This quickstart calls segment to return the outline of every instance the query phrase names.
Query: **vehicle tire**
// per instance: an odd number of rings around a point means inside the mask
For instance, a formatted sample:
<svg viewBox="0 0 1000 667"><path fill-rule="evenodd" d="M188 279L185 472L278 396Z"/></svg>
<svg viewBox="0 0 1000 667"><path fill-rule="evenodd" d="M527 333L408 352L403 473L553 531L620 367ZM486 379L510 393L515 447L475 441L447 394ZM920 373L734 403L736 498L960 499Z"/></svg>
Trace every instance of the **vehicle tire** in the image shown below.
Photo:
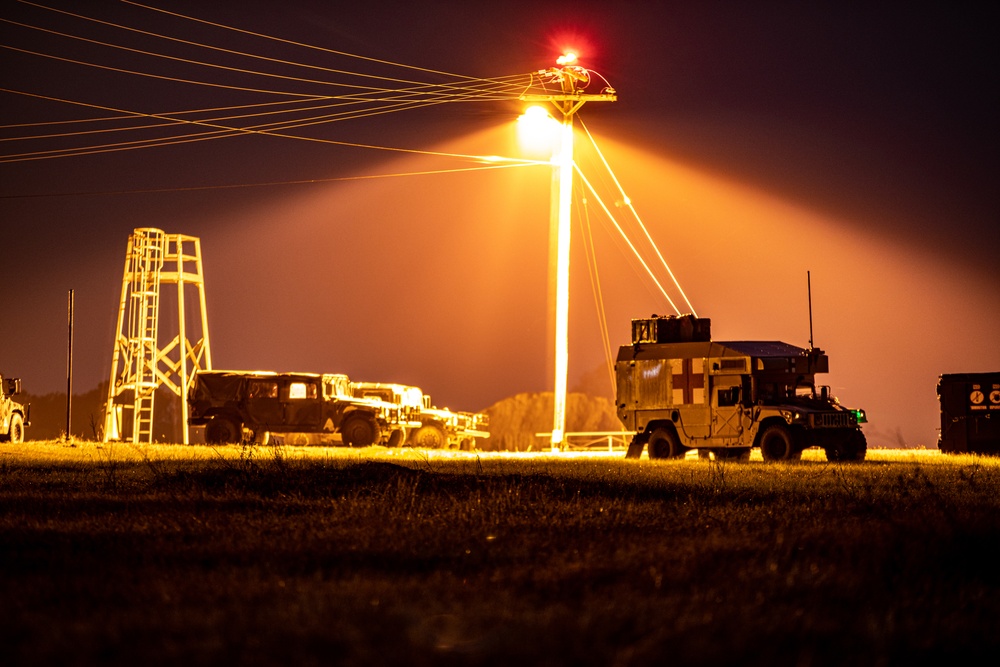
<svg viewBox="0 0 1000 667"><path fill-rule="evenodd" d="M439 426L432 424L425 424L418 428L413 435L413 445L420 448L433 449L446 449L448 446L448 440L443 430Z"/></svg>
<svg viewBox="0 0 1000 667"><path fill-rule="evenodd" d="M703 448L698 448L697 451L698 458L702 460L709 460L712 458L712 454L715 453L716 454L715 458L718 459L719 457L718 453L715 450Z"/></svg>
<svg viewBox="0 0 1000 667"><path fill-rule="evenodd" d="M406 439L406 435L404 430L400 428L392 430L389 435L387 443L387 446L391 448L397 448L402 446Z"/></svg>
<svg viewBox="0 0 1000 667"><path fill-rule="evenodd" d="M473 438L465 438L460 442L460 447L461 451L475 451L475 442Z"/></svg>
<svg viewBox="0 0 1000 667"><path fill-rule="evenodd" d="M765 428L760 437L760 447L764 461L784 461L801 459L802 452L797 446L792 432L786 427L780 424L774 424Z"/></svg>
<svg viewBox="0 0 1000 667"><path fill-rule="evenodd" d="M205 435L206 443L215 445L240 443L242 440L242 428L228 418L222 417L216 417L211 420L206 427Z"/></svg>
<svg viewBox="0 0 1000 667"><path fill-rule="evenodd" d="M688 450L681 443L676 433L672 429L660 428L654 431L650 436L648 444L649 459L672 459L683 458Z"/></svg>
<svg viewBox="0 0 1000 667"><path fill-rule="evenodd" d="M366 414L356 414L347 417L341 427L341 435L344 443L352 447L362 447L374 445L379 439L380 435L380 430L377 424L371 416Z"/></svg>
<svg viewBox="0 0 1000 667"><path fill-rule="evenodd" d="M12 444L19 444L24 442L24 428L22 419L19 414L14 414L11 416L8 439Z"/></svg>
<svg viewBox="0 0 1000 667"><path fill-rule="evenodd" d="M867 441L862 431L858 430L853 432L846 438L834 445L825 448L827 459L834 462L861 462L865 460L867 452Z"/></svg>
<svg viewBox="0 0 1000 667"><path fill-rule="evenodd" d="M266 446L272 443L271 433L268 431L263 429L254 431L252 440L255 445Z"/></svg>

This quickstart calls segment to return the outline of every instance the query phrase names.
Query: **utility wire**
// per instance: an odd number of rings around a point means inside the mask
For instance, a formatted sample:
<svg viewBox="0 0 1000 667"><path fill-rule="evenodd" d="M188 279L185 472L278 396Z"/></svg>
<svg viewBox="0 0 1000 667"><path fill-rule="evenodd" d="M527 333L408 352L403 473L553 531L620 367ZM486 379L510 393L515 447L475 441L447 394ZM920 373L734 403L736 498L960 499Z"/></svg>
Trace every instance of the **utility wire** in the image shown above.
<svg viewBox="0 0 1000 667"><path fill-rule="evenodd" d="M126 126L96 128L92 129L0 138L0 142L35 140L83 136L121 132L131 132L177 126L182 120L174 117L182 114L203 113L210 110L198 110L179 112L166 112L156 115L170 120L163 122ZM432 103L419 104L408 100L392 104L386 104L378 108L356 108L329 114L317 115L303 119L274 122L275 128L285 123L287 128L307 120L310 124L349 120L427 105ZM308 111L317 111L349 106L356 106L361 102L337 101L329 104L263 111L255 113L236 114L203 119L203 121L217 123L225 121L244 120L269 116L296 114L302 114ZM66 102L66 100L8 89L0 88L0 92L5 92L54 101ZM112 121L137 120L136 116L117 116L99 120ZM261 105L241 105L241 110ZM81 120L59 122L87 122L85 118Z"/></svg>
<svg viewBox="0 0 1000 667"><path fill-rule="evenodd" d="M486 79L456 74L422 67L403 64L381 59L353 54L267 35L233 27L162 9L130 0L122 0L123 3L162 13L176 17L224 29L273 41L341 56L395 67L467 80L482 81L493 81L496 79Z"/></svg>
<svg viewBox="0 0 1000 667"><path fill-rule="evenodd" d="M130 32L196 47L264 61L327 72L396 83L414 84L423 88L444 86L464 90L454 84L429 84L422 82L324 67L265 56L214 46L161 34L118 24L24 0L18 0L23 4ZM16 24L74 39L78 39L107 46L165 58L173 58L163 54L153 53L116 45L104 43L89 39L25 24ZM505 81L506 77L491 80L447 74L447 76L466 79L477 82L500 83L509 87L514 86L513 82ZM381 90L387 91L392 89L358 86L348 86L376 91ZM169 12L164 12L172 15L190 20L200 21L201 20ZM357 58L362 57L341 52L332 52L339 55ZM231 30L236 30L220 24L210 23L210 25ZM257 33L248 33L252 35L269 39L276 39ZM155 9L136 3L126 3L135 5L146 9ZM194 61L186 61L208 66L220 66ZM310 46L309 48L325 51L329 50ZM252 72L264 76L269 76L265 73ZM406 67L398 64L392 64L397 67ZM285 78L294 79L294 77L280 77Z"/></svg>
<svg viewBox="0 0 1000 667"><path fill-rule="evenodd" d="M104 191L85 191L39 194L15 195L0 195L0 200L31 199L54 197L101 196L116 195L141 194L236 189L293 185L303 185L344 181L354 181L458 173L512 168L535 165L511 163L462 168L403 172L384 174L375 174L360 176L266 182L243 184L238 184L168 188L154 188Z"/></svg>
<svg viewBox="0 0 1000 667"><path fill-rule="evenodd" d="M534 75L522 75L497 79L481 79L398 64L280 39L225 26L135 3L127 3L143 8L254 36L343 56L462 79L462 85L430 84L337 70L327 70L335 73L419 85L409 88L389 89L283 76L218 65L126 47L5 19L0 20L18 26L106 47L244 74L276 77L301 83L338 86L365 91L341 95L314 95L182 79L85 61L3 44L0 47L25 54L122 73L182 83L273 95L295 96L295 108L205 119L178 117L205 113L209 110L168 113L145 113L5 89L8 92L114 112L120 115L108 120L123 122L141 119L153 121L127 127L91 129L81 131L5 138L1 141L41 140L110 132L136 132L194 125L203 131L192 133L70 148L0 155L0 162L44 159L128 150L251 134L274 136L328 144L480 160L481 157L330 140L291 134L290 130L338 120L354 119L447 102L482 100L511 99L504 89L524 92L524 76L531 87ZM139 30L30 2L22 2L28 5L116 28L237 55L315 69L323 68L219 48ZM278 114L301 114L329 109L341 106L368 105L367 107L249 126L233 126L232 121ZM285 102L271 102L260 105L265 107ZM536 161L514 161L519 164L532 164ZM332 104L317 104L331 100L338 100ZM251 108L255 105L242 105L237 108ZM82 119L74 122L95 122Z"/></svg>
<svg viewBox="0 0 1000 667"><path fill-rule="evenodd" d="M580 194L580 208L582 213L579 217L588 269L595 304L606 364L612 389L615 389L615 378L611 344L607 323L607 317L603 299L603 292L600 281L596 248L593 237L593 232L590 219L587 195Z"/></svg>
<svg viewBox="0 0 1000 667"><path fill-rule="evenodd" d="M614 182L626 205L633 214L639 226L675 285L693 315L697 316L696 311L658 248L631 202L597 144L589 130L581 119L581 124L594 148Z"/></svg>
<svg viewBox="0 0 1000 667"><path fill-rule="evenodd" d="M303 99L284 100L268 102L199 109L164 112L160 115L171 117L192 114L228 111L282 105L296 104L304 102L312 102L316 98L311 97ZM0 129L8 129L26 127L38 127L75 124L110 122L136 119L134 116L112 116L45 121L0 125ZM56 98L27 92L4 88L0 88L0 92L4 92L54 101L63 101Z"/></svg>
<svg viewBox="0 0 1000 667"><path fill-rule="evenodd" d="M408 94L419 94L444 96L445 92L438 93L436 89L442 86L435 84L424 84L416 89L404 89L382 88L284 75L217 64L124 46L14 21L0 17L0 21L17 26L113 49L117 49L136 54L235 73L278 79L292 82L351 89L380 94L404 91ZM483 92L481 88L455 88L464 96L470 97ZM363 75L337 70L326 70L342 74ZM85 64L91 66L99 66L92 63L76 60L76 64ZM304 67L306 66L284 61L276 61ZM249 57L256 57L238 52L230 52ZM187 81L185 82L207 85L203 82ZM214 48L199 44L204 48Z"/></svg>
<svg viewBox="0 0 1000 667"><path fill-rule="evenodd" d="M263 129L245 129L193 120L179 120L176 122L207 128L228 133L220 136L233 136L241 134L251 134L289 138L318 143L379 150L465 159L481 161L485 158L481 156L446 152L399 148L359 143L309 137ZM145 114L138 112L106 106L67 100L60 100L71 104L124 114L152 118L165 119L157 114ZM541 164L536 160L523 160L512 158L489 158L502 160L520 164ZM19 161L19 159L0 158L0 163ZM176 143L186 143L200 139L192 138ZM41 157L25 157L20 159L44 159ZM93 152L110 152L101 148ZM73 149L64 149L68 151Z"/></svg>
<svg viewBox="0 0 1000 667"><path fill-rule="evenodd" d="M638 250L626 234L614 216L590 182L578 167L574 164L576 171L587 188L595 197L602 208L617 230L654 283L664 297L677 314L682 314L676 305L641 255Z"/></svg>

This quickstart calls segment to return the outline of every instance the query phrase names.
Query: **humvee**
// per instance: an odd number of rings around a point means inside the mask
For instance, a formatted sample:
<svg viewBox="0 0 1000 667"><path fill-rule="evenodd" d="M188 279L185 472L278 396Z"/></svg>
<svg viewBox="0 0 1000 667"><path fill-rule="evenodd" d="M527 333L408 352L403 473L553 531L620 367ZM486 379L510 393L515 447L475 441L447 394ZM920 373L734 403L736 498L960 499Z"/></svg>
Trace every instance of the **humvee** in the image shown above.
<svg viewBox="0 0 1000 667"><path fill-rule="evenodd" d="M258 371L197 371L188 398L190 408L189 425L205 426L205 441L211 444L267 441L270 433L282 433L339 435L343 443L352 446L366 446L378 443L389 434L388 426L398 419L398 406L375 400L355 398L351 393L349 377L339 374L281 373Z"/></svg>
<svg viewBox="0 0 1000 667"><path fill-rule="evenodd" d="M748 459L752 448L758 447L766 461L800 459L804 448L822 447L830 461L864 461L868 445L859 424L866 422L864 411L848 409L833 397L828 387L815 385L815 375L829 371L828 356L818 348L805 349L779 341L712 341L710 319L685 315L632 320L632 344L620 347L616 363L617 412L621 422L634 434L626 456L636 459L647 445L650 459L681 458L690 450L697 449L700 455L718 458Z"/></svg>
<svg viewBox="0 0 1000 667"><path fill-rule="evenodd" d="M5 442L19 443L23 442L25 433L24 429L30 425L30 404L23 405L13 400L13 396L22 392L20 378L5 379L0 375L0 441Z"/></svg>

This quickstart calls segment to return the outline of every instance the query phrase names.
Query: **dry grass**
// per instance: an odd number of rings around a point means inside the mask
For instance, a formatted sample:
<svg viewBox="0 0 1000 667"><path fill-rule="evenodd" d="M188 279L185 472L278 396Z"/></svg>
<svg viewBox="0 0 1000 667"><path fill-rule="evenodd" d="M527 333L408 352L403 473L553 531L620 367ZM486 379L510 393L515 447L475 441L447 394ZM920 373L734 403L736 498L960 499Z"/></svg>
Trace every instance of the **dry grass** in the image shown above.
<svg viewBox="0 0 1000 667"><path fill-rule="evenodd" d="M395 664L762 665L892 664L937 658L962 659L999 646L1000 461L923 452L872 451L866 465L834 466L809 453L802 464L624 461L620 455L547 456L311 448L244 449L79 443L74 448L52 442L0 447L0 621L5 653L19 664L168 663Z"/></svg>

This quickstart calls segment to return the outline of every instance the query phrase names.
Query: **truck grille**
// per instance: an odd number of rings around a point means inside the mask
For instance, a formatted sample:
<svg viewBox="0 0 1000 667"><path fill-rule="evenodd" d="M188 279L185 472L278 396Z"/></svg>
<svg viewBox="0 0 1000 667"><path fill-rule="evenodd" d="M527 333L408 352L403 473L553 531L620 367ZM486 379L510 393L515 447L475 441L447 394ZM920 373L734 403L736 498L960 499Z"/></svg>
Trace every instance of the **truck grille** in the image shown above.
<svg viewBox="0 0 1000 667"><path fill-rule="evenodd" d="M813 425L816 428L843 428L852 426L851 419L851 415L847 412L835 412L831 413L823 413L815 414Z"/></svg>

